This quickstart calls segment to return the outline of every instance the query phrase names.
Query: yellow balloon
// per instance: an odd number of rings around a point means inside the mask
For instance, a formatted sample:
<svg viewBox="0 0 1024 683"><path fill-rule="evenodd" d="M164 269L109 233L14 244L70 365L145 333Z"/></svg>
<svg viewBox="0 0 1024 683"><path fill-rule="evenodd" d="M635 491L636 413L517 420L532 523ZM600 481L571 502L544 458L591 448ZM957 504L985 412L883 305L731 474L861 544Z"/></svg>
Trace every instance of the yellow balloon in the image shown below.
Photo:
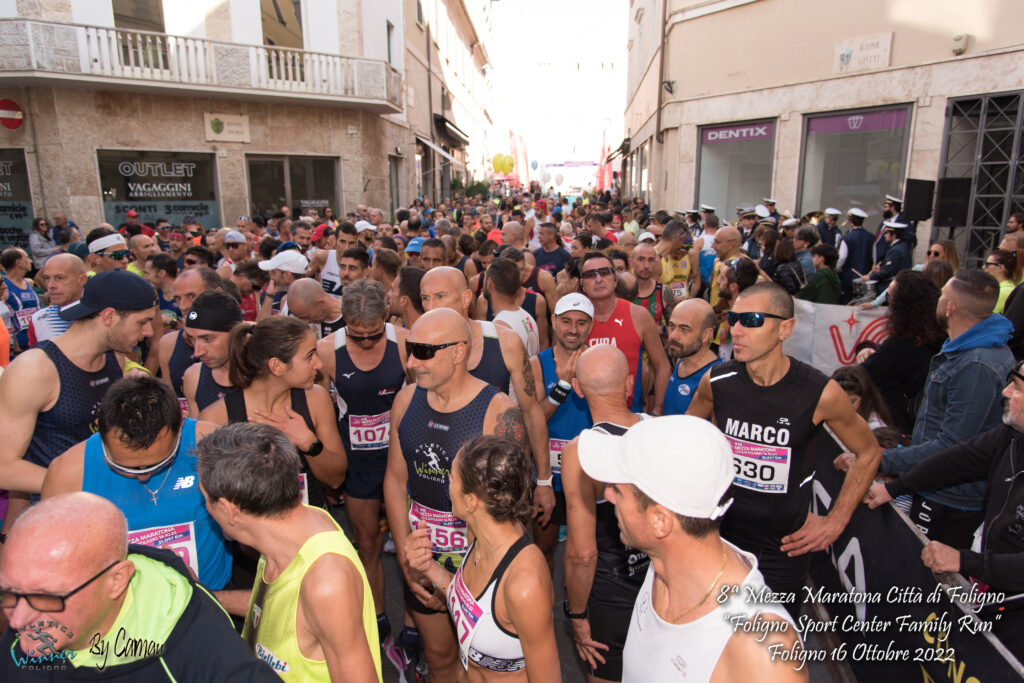
<svg viewBox="0 0 1024 683"><path fill-rule="evenodd" d="M514 158L508 155L505 155L502 161L501 169L504 173L508 174L513 170L514 166Z"/></svg>
<svg viewBox="0 0 1024 683"><path fill-rule="evenodd" d="M494 156L492 160L492 166L495 172L500 172L504 155L499 153Z"/></svg>

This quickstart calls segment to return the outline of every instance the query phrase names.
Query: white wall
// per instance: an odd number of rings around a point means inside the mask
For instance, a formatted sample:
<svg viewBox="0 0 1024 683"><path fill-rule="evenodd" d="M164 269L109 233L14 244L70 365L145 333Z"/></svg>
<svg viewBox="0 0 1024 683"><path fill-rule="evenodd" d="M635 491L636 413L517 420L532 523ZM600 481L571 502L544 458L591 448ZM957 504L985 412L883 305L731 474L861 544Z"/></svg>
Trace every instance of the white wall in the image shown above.
<svg viewBox="0 0 1024 683"><path fill-rule="evenodd" d="M96 0L73 0L71 7L72 13L72 19L74 23L106 27L114 27L113 7L111 2L100 2ZM10 4L15 5L17 0L10 0ZM4 14L0 8L0 15Z"/></svg>
<svg viewBox="0 0 1024 683"><path fill-rule="evenodd" d="M206 38L206 27L205 20L207 15L225 0L164 0L163 5L165 32L171 35L185 36L195 38ZM95 0L91 0L93 4L99 5L104 3Z"/></svg>
<svg viewBox="0 0 1024 683"><path fill-rule="evenodd" d="M386 26L389 20L394 27L391 50L393 66L401 72L404 67L405 35L403 20L403 4L401 0L364 0L362 7L363 24L362 29L364 47L362 56L371 59L387 60L388 52L386 41Z"/></svg>
<svg viewBox="0 0 1024 683"><path fill-rule="evenodd" d="M304 36L304 49L309 51L336 54L340 53L340 40L338 26L338 0L302 0L302 17ZM363 5L372 4L377 0L369 0Z"/></svg>
<svg viewBox="0 0 1024 683"><path fill-rule="evenodd" d="M232 41L237 43L261 45L263 41L260 0L229 0Z"/></svg>

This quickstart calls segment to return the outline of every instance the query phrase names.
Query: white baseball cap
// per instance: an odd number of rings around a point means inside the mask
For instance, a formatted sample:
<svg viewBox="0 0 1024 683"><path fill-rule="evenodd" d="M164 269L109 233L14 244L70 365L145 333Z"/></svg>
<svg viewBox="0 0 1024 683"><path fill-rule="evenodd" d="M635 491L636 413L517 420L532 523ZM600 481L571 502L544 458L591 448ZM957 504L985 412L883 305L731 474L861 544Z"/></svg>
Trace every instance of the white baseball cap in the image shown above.
<svg viewBox="0 0 1024 683"><path fill-rule="evenodd" d="M585 296L580 293L570 293L565 295L557 301L554 311L555 316L571 311L576 311L586 313L592 320L594 317L594 310L592 302Z"/></svg>
<svg viewBox="0 0 1024 683"><path fill-rule="evenodd" d="M841 215L841 211L835 208L829 207L824 210L824 213L827 214L837 216Z"/></svg>
<svg viewBox="0 0 1024 683"><path fill-rule="evenodd" d="M719 505L719 502L734 480L731 448L723 434L710 422L693 416L671 415L639 421L622 436L609 435L590 429L581 432L578 449L581 466L591 478L605 483L634 485L654 501L679 514L700 519L716 519L723 516L732 503L732 498Z"/></svg>
<svg viewBox="0 0 1024 683"><path fill-rule="evenodd" d="M230 243L245 243L246 239L244 235L240 231L232 230L226 233L223 240L225 244Z"/></svg>
<svg viewBox="0 0 1024 683"><path fill-rule="evenodd" d="M638 243L642 242L646 240L657 241L657 237L652 233L648 231L644 231L639 235L637 239Z"/></svg>
<svg viewBox="0 0 1024 683"><path fill-rule="evenodd" d="M868 214L864 210L857 207L855 207L848 210L848 215L850 215L862 218L868 218Z"/></svg>
<svg viewBox="0 0 1024 683"><path fill-rule="evenodd" d="M280 270L288 271L297 274L304 274L308 267L309 263L306 257L297 251L288 249L277 254L271 259L263 261L258 264L263 271Z"/></svg>
<svg viewBox="0 0 1024 683"><path fill-rule="evenodd" d="M361 232L365 230L375 230L375 228L372 224L364 220L360 220L355 223L354 227L356 228L357 232Z"/></svg>

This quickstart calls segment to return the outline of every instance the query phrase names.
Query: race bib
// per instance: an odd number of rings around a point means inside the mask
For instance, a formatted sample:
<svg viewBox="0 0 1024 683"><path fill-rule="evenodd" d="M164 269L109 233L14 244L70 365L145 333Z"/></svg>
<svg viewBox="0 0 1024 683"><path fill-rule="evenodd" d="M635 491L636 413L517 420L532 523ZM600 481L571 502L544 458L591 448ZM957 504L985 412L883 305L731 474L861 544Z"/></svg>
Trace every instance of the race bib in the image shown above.
<svg viewBox="0 0 1024 683"><path fill-rule="evenodd" d="M458 640L460 660L464 668L468 670L468 655L473 635L476 629L483 611L469 592L462 579L460 569L449 588L447 599L449 611L456 629Z"/></svg>
<svg viewBox="0 0 1024 683"><path fill-rule="evenodd" d="M187 416L189 411L189 407L188 400L183 397L178 398L180 410L182 411L183 415Z"/></svg>
<svg viewBox="0 0 1024 683"><path fill-rule="evenodd" d="M730 443L733 455L734 484L757 492L785 494L787 492L791 459L791 449L787 447L765 445L725 436Z"/></svg>
<svg viewBox="0 0 1024 683"><path fill-rule="evenodd" d="M680 282L676 283L673 283L670 288L672 292L674 298L678 301L683 300L687 298L687 288L685 282Z"/></svg>
<svg viewBox="0 0 1024 683"><path fill-rule="evenodd" d="M412 501L409 513L410 525L412 529L425 528L429 531L433 554L455 553L461 555L465 554L467 547L465 532L466 528L466 523L451 512L438 511Z"/></svg>
<svg viewBox="0 0 1024 683"><path fill-rule="evenodd" d="M570 441L562 439L549 438L549 443L550 465L553 473L560 475L561 469L561 464L562 452L565 446Z"/></svg>
<svg viewBox="0 0 1024 683"><path fill-rule="evenodd" d="M32 315L39 310L36 306L32 308L26 308L14 311L15 315L20 330L27 330L31 321Z"/></svg>
<svg viewBox="0 0 1024 683"><path fill-rule="evenodd" d="M309 503L308 487L307 482L307 475L304 473L300 473L299 478L300 488L300 492L302 500L302 505L308 505Z"/></svg>
<svg viewBox="0 0 1024 683"><path fill-rule="evenodd" d="M357 415L349 415L349 433L352 450L374 450L388 447L390 427L390 411L373 416Z"/></svg>
<svg viewBox="0 0 1024 683"><path fill-rule="evenodd" d="M140 544L155 548L167 549L177 554L190 569L199 577L199 571L197 547L193 522L183 523L134 531L130 531L128 535L129 543Z"/></svg>

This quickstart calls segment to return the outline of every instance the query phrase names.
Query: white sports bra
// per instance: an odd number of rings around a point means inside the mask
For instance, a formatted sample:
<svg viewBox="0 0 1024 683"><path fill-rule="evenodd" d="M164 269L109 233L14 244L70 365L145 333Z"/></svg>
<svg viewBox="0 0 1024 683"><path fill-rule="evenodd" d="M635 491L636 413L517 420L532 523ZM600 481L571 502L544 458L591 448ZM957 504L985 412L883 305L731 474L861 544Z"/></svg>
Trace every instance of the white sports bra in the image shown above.
<svg viewBox="0 0 1024 683"><path fill-rule="evenodd" d="M495 569L481 595L474 598L462 578L463 570L475 546L473 542L448 589L447 596L447 605L457 631L460 657L463 667L468 670L470 660L486 670L500 672L512 672L525 668L525 658L518 636L504 629L494 618L496 589L505 571L521 550L532 542L524 533L507 551Z"/></svg>

